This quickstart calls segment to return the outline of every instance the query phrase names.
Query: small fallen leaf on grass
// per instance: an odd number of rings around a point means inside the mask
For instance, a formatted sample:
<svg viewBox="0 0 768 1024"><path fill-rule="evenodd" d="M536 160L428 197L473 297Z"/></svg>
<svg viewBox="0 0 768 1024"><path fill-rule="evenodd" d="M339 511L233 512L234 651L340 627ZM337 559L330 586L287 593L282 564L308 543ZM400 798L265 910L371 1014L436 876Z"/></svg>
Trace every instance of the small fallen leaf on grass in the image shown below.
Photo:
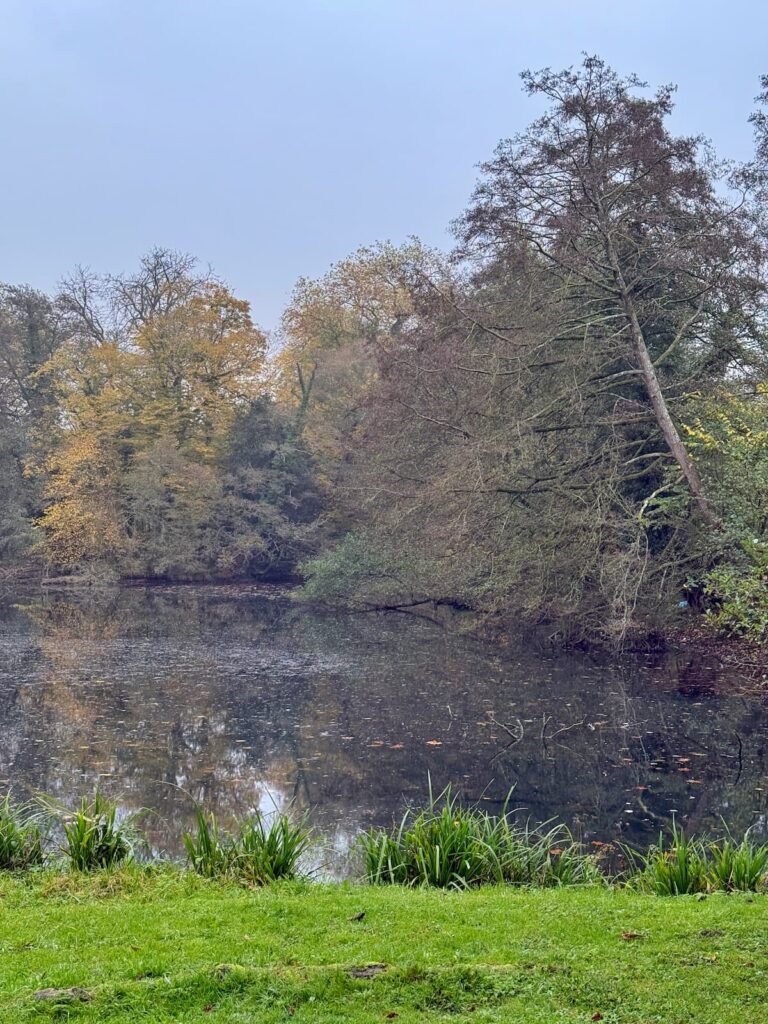
<svg viewBox="0 0 768 1024"><path fill-rule="evenodd" d="M385 1015L386 1019L394 1019L399 1017L399 1013L393 1011L391 1012L390 1012Z"/></svg>
<svg viewBox="0 0 768 1024"><path fill-rule="evenodd" d="M597 1012L592 1015L591 1020L595 1022L600 1021L604 1019L603 1015L599 1012Z"/></svg>
<svg viewBox="0 0 768 1024"><path fill-rule="evenodd" d="M631 931L623 931L622 934L622 939L625 941L630 941L639 940L645 937L642 933Z"/></svg>
<svg viewBox="0 0 768 1024"><path fill-rule="evenodd" d="M348 921L360 921L364 919L366 913L364 910L360 912L353 915L349 917Z"/></svg>

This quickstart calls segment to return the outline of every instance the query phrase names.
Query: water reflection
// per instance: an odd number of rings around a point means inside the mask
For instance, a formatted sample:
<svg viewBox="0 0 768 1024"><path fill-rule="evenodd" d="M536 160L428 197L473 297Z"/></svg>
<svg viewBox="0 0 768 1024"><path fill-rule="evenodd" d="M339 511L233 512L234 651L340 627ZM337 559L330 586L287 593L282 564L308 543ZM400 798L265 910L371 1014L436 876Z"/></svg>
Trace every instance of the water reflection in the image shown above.
<svg viewBox="0 0 768 1024"><path fill-rule="evenodd" d="M438 788L451 781L468 799L482 799L494 810L514 786L513 804L535 819L564 818L588 840L646 841L675 813L697 830L716 827L722 815L734 830L766 822L766 721L764 699L717 695L718 667L682 655L612 660L581 654L547 655L528 645L503 652L410 616L313 614L276 594L221 588L161 588L79 594L21 595L0 600L0 790L10 785L19 795L41 790L66 801L100 786L131 809L153 808L146 825L154 848L175 855L191 815L190 795L227 818L257 807L309 806L338 869L359 829L393 820L407 800L424 798L428 774Z"/></svg>

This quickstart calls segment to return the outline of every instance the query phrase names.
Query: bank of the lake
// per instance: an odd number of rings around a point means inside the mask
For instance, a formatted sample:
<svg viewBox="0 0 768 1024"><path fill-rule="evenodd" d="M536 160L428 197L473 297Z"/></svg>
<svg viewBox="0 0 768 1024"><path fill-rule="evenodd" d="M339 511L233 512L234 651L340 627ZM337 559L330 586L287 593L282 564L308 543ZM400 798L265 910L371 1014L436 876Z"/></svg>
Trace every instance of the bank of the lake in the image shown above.
<svg viewBox="0 0 768 1024"><path fill-rule="evenodd" d="M113 874L0 879L0 1020L15 1023L43 1020L102 1022L150 1021L155 1024L303 1021L511 1021L527 1024L602 1020L609 1024L646 1024L651 1021L690 1024L756 1024L763 1019L768 987L768 905L764 896L654 897L600 887L532 891L488 888L464 893L299 883L249 890L172 871L150 875L136 868Z"/></svg>

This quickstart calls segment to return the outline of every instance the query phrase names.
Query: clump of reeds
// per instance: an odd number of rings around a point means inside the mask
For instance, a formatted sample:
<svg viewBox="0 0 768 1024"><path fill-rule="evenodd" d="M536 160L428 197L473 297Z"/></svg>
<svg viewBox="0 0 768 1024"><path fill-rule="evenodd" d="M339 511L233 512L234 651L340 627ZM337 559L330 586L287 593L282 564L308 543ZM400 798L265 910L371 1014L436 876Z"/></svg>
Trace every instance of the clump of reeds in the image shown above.
<svg viewBox="0 0 768 1024"><path fill-rule="evenodd" d="M277 812L268 816L258 812L237 822L234 832L222 829L214 816L197 807L195 813L195 831L183 834L189 864L197 873L210 878L230 877L254 885L262 885L281 879L296 878L300 859L312 843L312 832L304 816L296 822L287 814Z"/></svg>
<svg viewBox="0 0 768 1024"><path fill-rule="evenodd" d="M504 884L538 886L571 885L598 881L601 877L594 857L585 853L565 825L533 827L518 823L506 805L500 815L492 815L476 806L464 806L449 787L435 797L430 790L429 802L424 808L407 810L399 824L391 829L372 829L360 838L367 881L376 884L426 885L447 888L465 888L485 884Z"/></svg>
<svg viewBox="0 0 768 1024"><path fill-rule="evenodd" d="M629 854L632 866L628 882L633 887L659 895L669 896L721 891L759 891L768 885L768 844L755 843L747 832L738 844L730 835L716 841L687 837L683 829L673 821L669 836L660 835L659 841L644 853L633 852Z"/></svg>
<svg viewBox="0 0 768 1024"><path fill-rule="evenodd" d="M706 844L702 840L686 838L685 831L674 822L669 837L660 834L658 842L643 853L627 851L631 866L629 884L636 888L662 895L681 895L702 893L708 890L708 872Z"/></svg>
<svg viewBox="0 0 768 1024"><path fill-rule="evenodd" d="M748 832L738 844L729 835L718 843L710 843L708 848L709 860L708 880L714 889L725 891L744 891L755 892L765 888L768 881L768 844L760 844L753 841Z"/></svg>
<svg viewBox="0 0 768 1024"><path fill-rule="evenodd" d="M11 803L10 795L6 795L0 804L0 870L17 871L25 870L43 864L45 856L44 851L45 834L39 811L30 803L16 804Z"/></svg>
<svg viewBox="0 0 768 1024"><path fill-rule="evenodd" d="M83 798L74 811L51 801L42 801L62 827L64 840L60 849L72 870L87 871L120 866L132 861L138 848L143 844L144 838L137 824L138 814L127 815L119 820L117 804L109 800L97 790L92 799Z"/></svg>

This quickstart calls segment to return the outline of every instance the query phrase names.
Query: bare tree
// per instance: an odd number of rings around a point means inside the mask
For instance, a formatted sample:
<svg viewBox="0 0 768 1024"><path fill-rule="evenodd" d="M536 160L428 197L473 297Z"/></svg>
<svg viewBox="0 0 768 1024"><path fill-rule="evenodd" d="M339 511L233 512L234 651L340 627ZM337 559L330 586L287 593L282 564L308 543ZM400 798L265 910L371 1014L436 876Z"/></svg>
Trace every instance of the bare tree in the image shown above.
<svg viewBox="0 0 768 1024"><path fill-rule="evenodd" d="M701 517L712 527L719 523L671 413L661 373L685 352L688 356L705 354L712 320L731 304L735 278L744 273L751 254L750 231L741 196L725 199L718 187L718 169L700 137L674 138L664 124L672 108L672 87L664 87L649 99L635 94L644 84L633 76L622 80L601 59L588 56L578 70L527 72L522 75L528 93L550 100L550 109L521 134L500 144L493 159L482 166L484 175L459 226L466 253L483 263L521 249L529 252L559 284L558 303L567 291L567 330L581 332L585 346L602 346L611 362L605 369L616 382L639 381L667 449L678 466ZM563 317L556 317L556 331L564 329Z"/></svg>

